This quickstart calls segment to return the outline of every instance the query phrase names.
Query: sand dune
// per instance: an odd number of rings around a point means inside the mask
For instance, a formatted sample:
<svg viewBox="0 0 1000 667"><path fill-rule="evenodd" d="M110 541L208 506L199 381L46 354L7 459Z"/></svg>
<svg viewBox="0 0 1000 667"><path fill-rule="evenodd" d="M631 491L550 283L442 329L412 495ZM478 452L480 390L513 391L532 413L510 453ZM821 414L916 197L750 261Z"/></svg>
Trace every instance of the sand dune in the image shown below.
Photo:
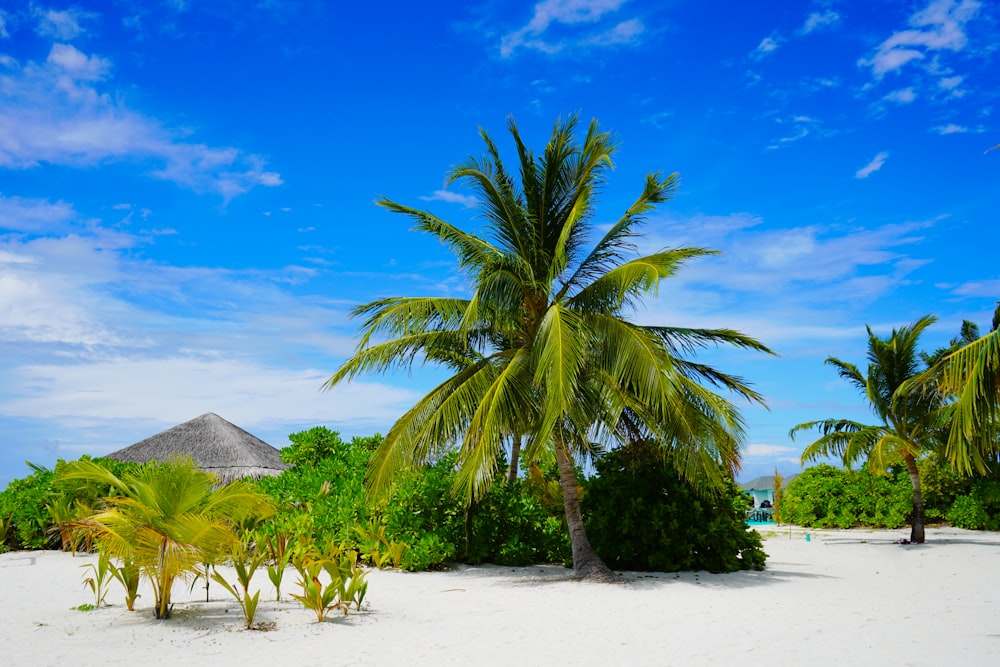
<svg viewBox="0 0 1000 667"><path fill-rule="evenodd" d="M146 591L132 614L125 609L117 582L106 599L114 606L84 613L70 608L94 600L82 583L80 566L95 558L56 552L19 552L0 555L0 629L4 646L3 665L145 665L188 664L231 665L734 665L1000 665L1000 534L931 527L926 545L899 545L909 531L811 531L783 528L767 534L768 567L764 572L652 574L628 572L625 586L574 582L566 569L551 566L524 568L479 566L434 573L372 572L365 610L321 624L295 601L275 602L266 574L259 573L253 584L263 590L258 620L275 626L269 631L245 631L237 604L214 583L207 604L202 589L176 586L174 617L164 622L152 619L152 594ZM283 588L293 590L295 575L290 569Z"/></svg>

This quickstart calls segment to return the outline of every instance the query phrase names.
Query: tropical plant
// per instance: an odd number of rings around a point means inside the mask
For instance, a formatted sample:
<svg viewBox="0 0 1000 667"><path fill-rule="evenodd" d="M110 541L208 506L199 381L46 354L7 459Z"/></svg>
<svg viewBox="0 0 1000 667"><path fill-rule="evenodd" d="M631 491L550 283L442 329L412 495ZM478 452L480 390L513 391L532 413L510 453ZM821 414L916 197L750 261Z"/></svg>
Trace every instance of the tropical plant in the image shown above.
<svg viewBox="0 0 1000 667"><path fill-rule="evenodd" d="M948 393L954 402L951 427L948 433L947 454L952 463L963 473L985 473L1000 460L1000 304L994 312L992 332L969 341L966 335L965 344L936 363L921 380L925 384L937 384L941 391Z"/></svg>
<svg viewBox="0 0 1000 667"><path fill-rule="evenodd" d="M293 539L288 534L280 532L266 537L264 543L268 557L266 563L266 568L269 579L276 589L276 601L281 601L281 586L285 572L290 561L293 551Z"/></svg>
<svg viewBox="0 0 1000 667"><path fill-rule="evenodd" d="M102 551L98 553L98 558L96 563L87 563L81 566L91 573L83 581L84 585L90 588L95 597L94 608L99 608L105 604L105 598L108 592L107 587L113 576L113 566L109 553Z"/></svg>
<svg viewBox="0 0 1000 667"><path fill-rule="evenodd" d="M594 461L598 474L588 480L583 505L588 533L597 552L617 569L662 571L705 570L716 572L763 569L767 555L763 551L761 537L756 531L747 529L744 492L730 481L720 492L706 493L678 476L674 467L659 447L647 442L636 442L608 453Z"/></svg>
<svg viewBox="0 0 1000 667"><path fill-rule="evenodd" d="M298 583L302 590L302 594L292 594L292 596L317 615L317 622L323 622L332 610L340 609L346 617L353 602L359 611L367 592L366 572L357 564L357 552L329 544L324 551L311 544L299 544L291 561L301 577ZM322 580L325 572L327 581Z"/></svg>
<svg viewBox="0 0 1000 667"><path fill-rule="evenodd" d="M238 586L230 583L216 568L211 577L234 597L240 606L243 613L246 629L252 629L260 597L260 591L250 594L249 589L254 574L267 559L268 555L263 549L257 549L248 542L248 536L244 534L244 539L237 543L231 551L230 559L236 573Z"/></svg>
<svg viewBox="0 0 1000 667"><path fill-rule="evenodd" d="M831 366L866 398L879 423L867 424L847 419L833 418L807 422L795 426L789 434L793 439L799 431L817 429L822 435L804 450L801 458L803 463L825 457L839 456L846 468L863 461L875 472L883 472L901 460L909 476L913 490L910 542L924 543L924 508L917 460L936 446L944 414L944 405L938 392L922 390L909 382L923 371L923 363L917 348L921 333L937 320L931 316L925 316L912 325L893 329L888 337L880 337L868 327L868 368L864 374L854 365L834 357L826 358L826 364Z"/></svg>
<svg viewBox="0 0 1000 667"><path fill-rule="evenodd" d="M57 481L72 483L78 480L88 480L106 484L118 494L105 499L105 508L81 523L81 527L93 532L97 548L124 562L132 561L152 584L155 598L154 614L157 619L169 618L171 611L171 592L175 579L190 579L203 563L219 563L238 541L231 524L251 514L265 515L273 511L269 499L242 481L219 487L215 476L200 470L189 457L160 464L147 464L120 477L93 461L82 460L65 464Z"/></svg>
<svg viewBox="0 0 1000 667"><path fill-rule="evenodd" d="M125 590L125 602L128 610L133 612L136 599L141 596L138 593L141 576L140 568L132 557L126 557L120 566L115 564L114 562L110 563L111 572L117 581L122 585Z"/></svg>
<svg viewBox="0 0 1000 667"><path fill-rule="evenodd" d="M364 373L408 368L418 359L440 363L444 351L452 350L469 363L447 364L454 372L396 422L373 456L367 484L376 494L386 492L401 469L435 460L445 450L458 444L457 489L467 504L484 495L501 469L506 442L524 433L524 456L533 463L544 449L553 452L558 465L565 513L577 577L610 580L616 578L589 545L580 512L573 458L594 452L597 445L651 437L676 452L671 461L689 479L706 477L720 485L738 464L743 424L733 404L701 383L720 386L754 402L762 400L744 381L683 357L699 347L724 343L765 352L763 344L734 330L641 326L626 319L643 298L656 293L660 282L689 260L712 253L702 248L682 247L627 259L646 213L672 196L678 176L647 175L642 193L588 253L586 248L594 217L594 204L616 149L611 137L593 121L579 141L576 116L557 123L541 158L526 148L512 119L508 124L519 159L520 183L508 172L492 139L481 130L487 153L455 167L447 181L467 183L478 197L487 234L473 235L428 213L382 198L379 205L414 219L417 230L433 235L455 252L473 290L469 299L445 297L385 298L356 308L353 315L364 318L358 350L325 384L326 389Z"/></svg>

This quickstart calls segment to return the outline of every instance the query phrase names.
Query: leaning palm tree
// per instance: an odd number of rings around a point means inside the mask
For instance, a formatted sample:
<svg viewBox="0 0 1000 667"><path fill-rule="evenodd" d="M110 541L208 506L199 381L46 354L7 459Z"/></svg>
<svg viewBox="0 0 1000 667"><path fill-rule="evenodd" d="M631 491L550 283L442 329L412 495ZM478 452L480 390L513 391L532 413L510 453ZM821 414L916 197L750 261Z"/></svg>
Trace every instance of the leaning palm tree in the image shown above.
<svg viewBox="0 0 1000 667"><path fill-rule="evenodd" d="M216 476L200 470L189 457L161 464L146 464L119 477L100 465L88 460L79 460L65 465L57 479L61 483L84 481L108 485L114 494L104 499L105 507L79 525L94 535L97 548L124 562L134 563L151 583L155 598L154 616L158 619L169 618L171 611L171 593L174 580L192 577L203 563L221 563L238 541L232 526L249 516L267 516L272 510L269 498L240 480L220 487Z"/></svg>
<svg viewBox="0 0 1000 667"><path fill-rule="evenodd" d="M832 366L869 401L872 410L879 420L878 424L866 424L846 419L825 419L798 424L789 432L792 438L802 430L818 429L822 435L805 449L801 458L803 463L830 456L840 456L846 468L864 460L872 471L883 472L891 465L903 462L913 487L913 507L910 542L924 543L924 513L917 459L938 444L937 438L945 412L939 392L922 390L911 382L921 373L923 365L917 346L921 333L937 320L931 316L925 316L912 325L893 329L889 337L879 337L868 327L868 367L865 375L854 365L834 357L826 358L826 363Z"/></svg>
<svg viewBox="0 0 1000 667"><path fill-rule="evenodd" d="M436 236L455 253L472 289L470 298L428 297L384 298L356 308L353 315L364 318L358 350L325 384L326 389L364 373L410 368L416 360L441 362L445 352L462 362L448 364L453 373L396 421L372 458L367 484L374 493L384 492L401 469L428 462L448 448L458 446L457 489L470 503L485 492L501 467L500 455L510 437L524 436L524 456L533 461L547 449L556 456L577 577L602 579L614 577L587 542L576 494L574 461L602 443L650 436L680 454L671 458L688 477L717 476L720 465L730 472L738 465L743 423L733 404L704 386L724 387L749 400L763 402L744 381L684 357L699 347L723 343L768 352L760 342L733 330L640 326L627 319L637 305L688 260L710 254L707 249L682 247L626 259L645 214L670 197L677 184L677 175L650 174L639 197L588 253L586 248L593 221L595 201L616 147L610 135L591 122L580 142L576 134L577 118L557 122L541 158L525 147L514 121L508 123L519 161L520 182L508 172L492 139L481 130L487 154L466 161L451 172L448 183L463 182L478 196L485 234L471 234L429 213L380 198L379 205L415 220L417 230Z"/></svg>

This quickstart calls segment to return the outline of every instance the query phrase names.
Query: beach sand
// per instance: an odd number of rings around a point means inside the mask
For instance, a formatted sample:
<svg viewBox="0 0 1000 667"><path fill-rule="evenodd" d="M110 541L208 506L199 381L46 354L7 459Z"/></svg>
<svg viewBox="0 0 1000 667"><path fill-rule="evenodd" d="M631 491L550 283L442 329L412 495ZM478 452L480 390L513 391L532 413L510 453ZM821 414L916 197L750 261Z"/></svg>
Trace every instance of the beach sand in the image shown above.
<svg viewBox="0 0 1000 667"><path fill-rule="evenodd" d="M203 588L175 585L173 618L163 622L152 619L152 593L144 589L135 613L125 610L121 586L113 582L107 600L112 606L86 612L70 608L94 600L82 583L83 565L96 558L59 552L17 552L0 555L0 631L3 641L2 665L420 665L1000 665L1000 534L930 527L925 545L898 545L909 531L817 531L780 527L761 529L769 557L766 571L719 574L696 572L673 574L625 573L628 583L619 586L574 582L568 569L551 566L522 568L478 566L431 573L371 571L367 602L362 612L317 623L314 614L293 601L276 602L265 572L258 572L252 587L263 590L257 621L274 625L270 631L246 631L236 602L214 582L208 604ZM282 594L295 590L296 574L289 569Z"/></svg>

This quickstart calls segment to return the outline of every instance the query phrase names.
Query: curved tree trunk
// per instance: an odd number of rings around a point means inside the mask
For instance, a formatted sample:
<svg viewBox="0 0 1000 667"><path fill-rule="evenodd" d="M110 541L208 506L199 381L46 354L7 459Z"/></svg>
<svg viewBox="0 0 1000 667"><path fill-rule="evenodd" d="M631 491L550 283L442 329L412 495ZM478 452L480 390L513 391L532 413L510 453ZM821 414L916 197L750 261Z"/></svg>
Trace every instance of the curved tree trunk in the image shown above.
<svg viewBox="0 0 1000 667"><path fill-rule="evenodd" d="M520 435L512 436L512 447L510 463L507 480L507 484L512 484L517 481L519 462L519 456L522 444L522 440Z"/></svg>
<svg viewBox="0 0 1000 667"><path fill-rule="evenodd" d="M909 475L913 489L913 512L911 520L911 533L910 542L915 543L924 543L925 539L924 522L924 508L921 491L921 487L918 468L915 460L913 456L909 454L904 454L904 459L907 471Z"/></svg>
<svg viewBox="0 0 1000 667"><path fill-rule="evenodd" d="M621 577L610 570L590 544L585 532L578 498L576 477L572 460L566 445L557 436L555 444L555 450L559 473L567 525L571 540L574 571L577 578L582 579L610 583L622 582Z"/></svg>

